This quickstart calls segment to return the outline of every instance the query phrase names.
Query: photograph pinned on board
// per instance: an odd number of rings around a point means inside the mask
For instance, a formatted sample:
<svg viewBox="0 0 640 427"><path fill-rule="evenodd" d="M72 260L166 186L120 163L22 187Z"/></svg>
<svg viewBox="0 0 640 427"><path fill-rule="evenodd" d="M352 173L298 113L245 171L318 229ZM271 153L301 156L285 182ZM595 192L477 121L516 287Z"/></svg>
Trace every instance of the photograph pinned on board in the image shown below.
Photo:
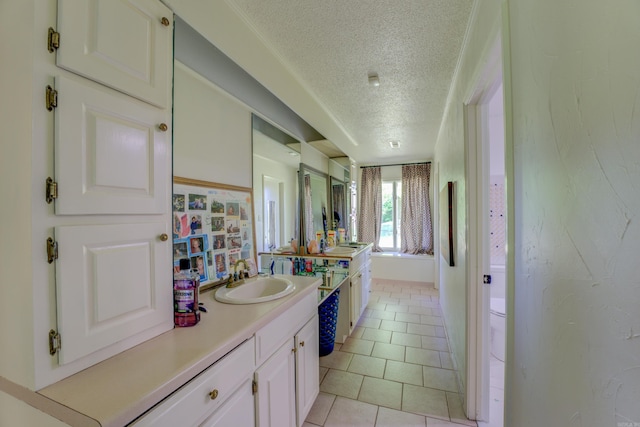
<svg viewBox="0 0 640 427"><path fill-rule="evenodd" d="M191 216L190 225L190 234L193 235L198 234L202 234L202 219L201 215L193 215Z"/></svg>
<svg viewBox="0 0 640 427"><path fill-rule="evenodd" d="M185 195L181 194L174 194L172 199L173 201L173 211L176 212L184 212L185 210Z"/></svg>
<svg viewBox="0 0 640 427"><path fill-rule="evenodd" d="M227 248L232 249L238 249L242 248L242 241L240 237L228 237L227 240Z"/></svg>
<svg viewBox="0 0 640 427"><path fill-rule="evenodd" d="M203 252L208 249L208 235L202 235L198 236L189 238L190 245L189 243L189 254L192 255L197 254Z"/></svg>
<svg viewBox="0 0 640 427"><path fill-rule="evenodd" d="M249 277L257 276L258 272L257 266L255 260L254 260L250 258L245 258L245 259L247 263L249 273Z"/></svg>
<svg viewBox="0 0 640 427"><path fill-rule="evenodd" d="M211 231L214 232L220 231L224 231L225 217L222 216L220 217L215 216L211 218Z"/></svg>
<svg viewBox="0 0 640 427"><path fill-rule="evenodd" d="M236 250L231 250L228 252L229 260L229 266L232 267L236 264L239 259L241 259L240 254L240 250L238 249L234 249Z"/></svg>
<svg viewBox="0 0 640 427"><path fill-rule="evenodd" d="M245 221L247 221L248 220L247 205L246 203L240 203L239 206L239 210L240 220Z"/></svg>
<svg viewBox="0 0 640 427"><path fill-rule="evenodd" d="M196 270L200 277L200 282L208 281L208 273L206 267L205 269L206 263L206 256L203 252L203 254L191 257L191 266L192 270Z"/></svg>
<svg viewBox="0 0 640 427"><path fill-rule="evenodd" d="M236 233L240 233L239 221L237 219L233 219L231 220L227 219L226 224L227 224L226 231L229 234Z"/></svg>
<svg viewBox="0 0 640 427"><path fill-rule="evenodd" d="M214 250L218 250L225 249L226 245L225 244L225 236L223 235L215 235L214 237L213 235L213 240L212 244Z"/></svg>
<svg viewBox="0 0 640 427"><path fill-rule="evenodd" d="M240 215L239 207L239 203L237 202L227 202L226 205L226 213L227 217L236 217Z"/></svg>
<svg viewBox="0 0 640 427"><path fill-rule="evenodd" d="M188 257L188 249L187 244L188 242L184 240L174 240L173 246L174 250L174 254L173 256L174 260L177 260Z"/></svg>
<svg viewBox="0 0 640 427"><path fill-rule="evenodd" d="M249 227L243 227L241 228L241 232L242 240L245 241L252 241L252 235L251 228Z"/></svg>
<svg viewBox="0 0 640 427"><path fill-rule="evenodd" d="M224 214L225 212L225 207L224 203L219 201L220 200L212 199L211 202L211 213L214 214Z"/></svg>
<svg viewBox="0 0 640 427"><path fill-rule="evenodd" d="M182 223L180 217L175 212L173 215L173 238L176 239L182 237Z"/></svg>
<svg viewBox="0 0 640 427"><path fill-rule="evenodd" d="M187 214L174 213L173 222L173 237L174 239L186 237L190 234L189 219Z"/></svg>
<svg viewBox="0 0 640 427"><path fill-rule="evenodd" d="M215 274L216 278L220 279L226 276L227 274L227 270L226 255L225 253L215 254Z"/></svg>
<svg viewBox="0 0 640 427"><path fill-rule="evenodd" d="M198 194L189 194L189 209L192 210L206 210L206 195Z"/></svg>

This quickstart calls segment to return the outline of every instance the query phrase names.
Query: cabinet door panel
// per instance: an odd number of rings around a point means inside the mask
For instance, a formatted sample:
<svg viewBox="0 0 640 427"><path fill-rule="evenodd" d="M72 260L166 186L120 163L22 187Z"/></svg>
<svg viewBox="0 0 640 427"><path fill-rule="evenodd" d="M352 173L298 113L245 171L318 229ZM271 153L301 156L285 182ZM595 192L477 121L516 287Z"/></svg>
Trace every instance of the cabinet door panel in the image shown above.
<svg viewBox="0 0 640 427"><path fill-rule="evenodd" d="M55 203L56 214L160 214L167 212L170 170L170 131L160 131L158 125L171 122L164 111L89 82L80 82L59 76L55 82L59 93L58 106L55 111L55 162L56 178L59 188L59 196Z"/></svg>
<svg viewBox="0 0 640 427"><path fill-rule="evenodd" d="M170 10L156 0L58 0L58 31L61 35L60 47L57 52L57 65L63 68L148 102L161 108L169 108L173 26L173 16ZM168 26L164 26L161 22L163 17L168 18Z"/></svg>
<svg viewBox="0 0 640 427"><path fill-rule="evenodd" d="M371 275L370 271L371 265L370 261L368 261L363 268L362 273L363 274L361 282L362 282L362 305L361 312L363 313L367 306L369 301L371 284Z"/></svg>
<svg viewBox="0 0 640 427"><path fill-rule="evenodd" d="M55 234L59 249L59 256L56 267L57 314L59 331L63 341L59 357L59 364L65 364L131 337L148 329L160 326L164 330L170 330L173 326L172 294L171 261L171 241L161 242L158 236L169 231L166 222L154 223L56 227Z"/></svg>
<svg viewBox="0 0 640 427"><path fill-rule="evenodd" d="M242 385L228 400L223 403L221 407L204 422L199 426L204 427L250 427L255 426L255 416L254 399L252 393L252 385L250 380Z"/></svg>
<svg viewBox="0 0 640 427"><path fill-rule="evenodd" d="M361 273L355 273L350 279L350 289L351 311L350 315L351 321L351 327L354 328L359 320L361 312L362 294L362 278Z"/></svg>
<svg viewBox="0 0 640 427"><path fill-rule="evenodd" d="M319 322L317 314L299 331L295 338L296 344L296 385L297 407L297 416L298 426L302 426L318 395L319 391Z"/></svg>
<svg viewBox="0 0 640 427"><path fill-rule="evenodd" d="M255 376L258 387L256 396L257 418L257 427L296 427L295 368L294 340L290 339L283 345L256 371Z"/></svg>

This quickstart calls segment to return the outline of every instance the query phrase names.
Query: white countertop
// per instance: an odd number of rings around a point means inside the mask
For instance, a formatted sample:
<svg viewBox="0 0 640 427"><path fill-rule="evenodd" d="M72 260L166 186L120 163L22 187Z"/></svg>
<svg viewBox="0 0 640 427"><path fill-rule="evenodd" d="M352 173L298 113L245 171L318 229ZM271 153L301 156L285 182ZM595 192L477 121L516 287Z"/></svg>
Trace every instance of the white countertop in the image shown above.
<svg viewBox="0 0 640 427"><path fill-rule="evenodd" d="M281 251L281 252L276 251L272 252L259 252L258 255L263 256L268 256L270 255L277 256L305 258L309 257L318 258L327 258L348 259L352 259L356 257L361 253L367 249L372 247L372 243L365 244L359 243L357 248L352 252L343 252L333 253L329 251L325 253L312 253L300 254L292 252ZM342 244L337 247L343 246Z"/></svg>
<svg viewBox="0 0 640 427"><path fill-rule="evenodd" d="M227 353L252 336L258 330L308 294L315 291L321 279L314 277L286 276L295 283L296 289L292 294L277 300L256 304L238 305L224 304L214 300L214 291L205 291L199 297L209 312L201 314L201 321L194 327L176 328L106 360L37 392L53 401L42 410L69 423L69 408L75 413L73 425L102 426L122 426L132 421L182 385L207 368Z"/></svg>

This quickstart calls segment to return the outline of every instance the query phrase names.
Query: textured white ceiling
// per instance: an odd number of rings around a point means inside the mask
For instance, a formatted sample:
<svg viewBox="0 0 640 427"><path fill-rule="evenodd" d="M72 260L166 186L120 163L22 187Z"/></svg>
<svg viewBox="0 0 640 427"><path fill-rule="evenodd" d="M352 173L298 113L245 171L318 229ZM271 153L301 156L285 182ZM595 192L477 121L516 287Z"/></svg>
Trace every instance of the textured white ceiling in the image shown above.
<svg viewBox="0 0 640 427"><path fill-rule="evenodd" d="M357 145L348 149L356 161L363 163L382 163L431 159L446 100L472 6L472 0L227 0L299 80L339 122ZM369 86L368 74L372 72L379 74L380 87ZM391 150L389 140L399 140L400 148Z"/></svg>

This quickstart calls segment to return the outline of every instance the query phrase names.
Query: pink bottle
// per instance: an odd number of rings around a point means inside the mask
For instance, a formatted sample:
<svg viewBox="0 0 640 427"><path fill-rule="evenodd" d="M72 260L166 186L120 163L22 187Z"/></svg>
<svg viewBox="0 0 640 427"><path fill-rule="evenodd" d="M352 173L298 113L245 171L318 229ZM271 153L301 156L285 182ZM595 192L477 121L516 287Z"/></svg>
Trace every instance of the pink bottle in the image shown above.
<svg viewBox="0 0 640 427"><path fill-rule="evenodd" d="M180 271L174 275L174 322L175 326L182 327L194 326L199 322L200 317L198 301L199 285L199 274L190 269L190 259L180 259Z"/></svg>

